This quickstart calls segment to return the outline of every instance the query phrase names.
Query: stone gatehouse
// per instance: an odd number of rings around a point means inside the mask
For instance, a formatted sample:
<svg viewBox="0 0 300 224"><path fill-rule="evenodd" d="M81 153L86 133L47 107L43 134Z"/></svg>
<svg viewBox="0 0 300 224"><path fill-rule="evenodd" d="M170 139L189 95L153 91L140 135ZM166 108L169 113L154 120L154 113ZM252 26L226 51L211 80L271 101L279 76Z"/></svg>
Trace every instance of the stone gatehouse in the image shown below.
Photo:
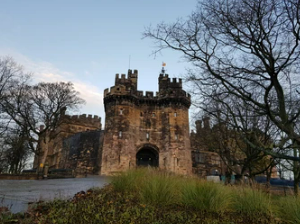
<svg viewBox="0 0 300 224"><path fill-rule="evenodd" d="M104 89L105 123L105 128L101 131L101 120L97 117L92 117L91 115L69 116L62 112L61 117L62 124L56 137L51 144L46 147L40 144L40 155L43 159L37 157L35 161L35 168L40 163L48 164L50 168L71 168L76 169L78 164L84 167L90 172L106 175L109 175L139 166L154 166L169 171L180 174L191 174L192 170L191 151L191 147L189 134L189 115L188 111L191 103L191 97L182 88L182 80L174 78L170 80L163 67L158 79L159 91L155 93L147 91L145 93L137 89L138 79L138 70L128 70L127 76L116 74L115 81L115 85L109 89ZM91 133L94 137L90 139L86 133ZM91 140L97 142L97 144L91 144ZM75 145L82 145L75 149ZM74 144L73 140L79 142Z"/></svg>

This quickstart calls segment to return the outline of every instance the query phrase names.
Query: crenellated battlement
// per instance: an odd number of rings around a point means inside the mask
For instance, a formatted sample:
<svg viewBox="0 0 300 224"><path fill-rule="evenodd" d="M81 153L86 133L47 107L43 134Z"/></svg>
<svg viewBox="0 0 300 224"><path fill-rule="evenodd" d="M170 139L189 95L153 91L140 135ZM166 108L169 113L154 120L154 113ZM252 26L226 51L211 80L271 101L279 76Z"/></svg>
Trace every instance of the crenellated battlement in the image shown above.
<svg viewBox="0 0 300 224"><path fill-rule="evenodd" d="M128 71L127 78L125 74L121 74L121 76L120 78L120 74L116 74L115 79L115 87L122 86L124 86L127 91L133 92L137 90L137 83L138 75L138 71L136 70L133 71L129 69Z"/></svg>
<svg viewBox="0 0 300 224"><path fill-rule="evenodd" d="M119 73L116 74L115 79L115 84L122 82L124 82L129 81L133 79L138 78L138 70L134 70L132 73L132 70L129 69L126 77L126 74L121 74L121 78Z"/></svg>
<svg viewBox="0 0 300 224"><path fill-rule="evenodd" d="M182 86L182 79L180 78L176 79L178 78L174 78L170 79L168 74L163 74L161 73L159 77L159 80L166 81L169 83L171 83L175 84L177 83L181 88Z"/></svg>
<svg viewBox="0 0 300 224"><path fill-rule="evenodd" d="M163 100L165 103L167 98L181 100L185 101L185 105L189 105L191 100L191 96L182 89L182 79L173 78L169 78L168 74L160 74L158 79L159 83L159 92L145 91L141 91L136 89L137 85L136 81L137 81L138 72L136 69L132 74L132 70L128 70L128 77L124 74L120 75L116 73L115 85L109 89L108 88L104 90L104 99L113 98L111 97L133 98L137 101L142 102L146 100L159 101Z"/></svg>
<svg viewBox="0 0 300 224"><path fill-rule="evenodd" d="M147 98L157 98L159 94L158 92L148 91L147 90L144 94L144 91L137 91L137 95L138 97Z"/></svg>
<svg viewBox="0 0 300 224"><path fill-rule="evenodd" d="M135 69L133 73L132 70L128 70L128 73L127 78L125 74L121 74L120 78L120 74L116 74L115 81L115 86L108 88L104 90L104 98L108 95L115 94L120 95L127 94L134 95L140 97L150 97L161 96L165 95L166 96L170 95L170 93L175 94L173 93L177 92L179 93L174 95L179 95L181 96L186 95L186 97L191 97L187 94L183 94L185 93L182 89L182 79L173 78L169 78L168 74L161 73L159 76L159 92L154 93L150 91L146 91L145 95L144 96L143 91L137 90L137 85L138 71L136 70Z"/></svg>
<svg viewBox="0 0 300 224"><path fill-rule="evenodd" d="M117 89L114 85L114 87L104 89L104 99L106 96L113 95L130 95L138 97L147 98L153 98L164 97L181 96L189 98L191 98L190 94L186 93L187 92L183 90L179 91L166 91L166 93L164 94L160 94L160 92L146 91L145 92L140 90L136 91L136 93L134 94L130 94L130 92L125 92L125 94L122 93L124 93L121 88Z"/></svg>
<svg viewBox="0 0 300 224"><path fill-rule="evenodd" d="M96 128L101 129L101 117L94 115L94 116L90 114L89 115L85 114L80 114L82 115L63 115L64 123L69 124L83 126L91 126Z"/></svg>
<svg viewBox="0 0 300 224"><path fill-rule="evenodd" d="M168 74L160 74L159 79L159 92L163 93L165 91L169 89L180 90L182 90L182 79L173 78L169 78Z"/></svg>

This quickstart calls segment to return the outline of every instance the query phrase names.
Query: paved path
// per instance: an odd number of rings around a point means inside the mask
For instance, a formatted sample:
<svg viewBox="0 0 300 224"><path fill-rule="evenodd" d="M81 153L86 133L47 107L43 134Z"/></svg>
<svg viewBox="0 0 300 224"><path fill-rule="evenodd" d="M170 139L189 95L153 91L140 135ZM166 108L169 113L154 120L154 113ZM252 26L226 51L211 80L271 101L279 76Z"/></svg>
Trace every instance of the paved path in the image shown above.
<svg viewBox="0 0 300 224"><path fill-rule="evenodd" d="M0 206L6 206L14 213L26 211L28 207L28 202L35 202L41 200L51 200L55 198L65 199L73 197L76 193L82 190L86 191L90 188L95 187L101 187L108 183L109 179L107 177L95 176L90 176L86 178L53 179L45 180L0 180Z"/></svg>

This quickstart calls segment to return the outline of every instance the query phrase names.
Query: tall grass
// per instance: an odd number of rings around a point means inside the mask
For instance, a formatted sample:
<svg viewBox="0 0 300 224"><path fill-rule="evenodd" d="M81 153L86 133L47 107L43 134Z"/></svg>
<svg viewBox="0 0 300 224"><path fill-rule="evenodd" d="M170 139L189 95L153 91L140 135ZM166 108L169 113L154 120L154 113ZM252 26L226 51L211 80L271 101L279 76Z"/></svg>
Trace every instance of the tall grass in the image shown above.
<svg viewBox="0 0 300 224"><path fill-rule="evenodd" d="M259 217L267 215L270 216L273 214L274 210L271 204L270 195L267 194L260 190L256 189L252 189L248 187L244 187L240 186L234 188L233 195L234 201L233 206L234 210L238 212L246 215L250 217Z"/></svg>
<svg viewBox="0 0 300 224"><path fill-rule="evenodd" d="M211 182L202 181L195 179L187 178L169 173L152 169L136 169L138 170L133 170L123 173L118 176L113 177L112 183L116 190L121 192L130 191L138 192L138 196L143 203L148 204L163 206L171 204L179 204L190 207L193 207L201 210L223 212L229 209L232 202L231 194L228 188L226 188L220 184L216 184Z"/></svg>
<svg viewBox="0 0 300 224"><path fill-rule="evenodd" d="M147 173L148 173L147 169L137 169L133 170L130 170L126 172L121 173L118 175L112 177L112 179L111 183L117 191L123 192L134 191L138 190L140 187L139 185L142 183L144 178L147 177Z"/></svg>
<svg viewBox="0 0 300 224"><path fill-rule="evenodd" d="M281 218L289 223L298 224L300 223L300 199L299 197L287 196L288 197L281 198L279 201L279 215Z"/></svg>
<svg viewBox="0 0 300 224"><path fill-rule="evenodd" d="M221 213L227 211L232 203L232 199L230 190L222 185L210 182L197 180L189 180L182 185L181 190L181 200L184 205L195 208L201 210L212 212L217 212Z"/></svg>
<svg viewBox="0 0 300 224"><path fill-rule="evenodd" d="M171 204L206 212L224 214L234 213L239 214L252 220L268 220L276 217L285 223L300 223L300 199L292 197L281 197L274 199L268 194L259 189L255 189L243 186L232 186L230 187L220 184L192 178L183 177L153 169L136 169L121 174L117 176L113 177L112 184L115 190L123 192L131 192L143 204L150 204L161 208Z"/></svg>
<svg viewBox="0 0 300 224"><path fill-rule="evenodd" d="M153 172L148 174L148 175L140 185L140 196L143 203L149 203L155 205L161 205L161 206L178 203L179 191L178 193L179 178L175 176L168 173L162 172Z"/></svg>

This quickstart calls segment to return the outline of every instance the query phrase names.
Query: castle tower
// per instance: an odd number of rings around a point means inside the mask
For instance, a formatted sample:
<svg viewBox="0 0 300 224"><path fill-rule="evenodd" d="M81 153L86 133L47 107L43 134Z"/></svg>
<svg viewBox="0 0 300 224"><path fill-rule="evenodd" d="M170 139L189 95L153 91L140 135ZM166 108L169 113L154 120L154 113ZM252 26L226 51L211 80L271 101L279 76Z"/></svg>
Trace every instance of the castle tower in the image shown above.
<svg viewBox="0 0 300 224"><path fill-rule="evenodd" d="M101 174L108 175L139 166L155 166L165 170L180 174L190 174L192 169L189 133L189 122L188 111L191 103L189 94L182 90L182 80L174 78L171 81L163 69L159 77L159 90L156 94L148 91L145 92L137 90L138 70L129 70L127 78L123 73L120 78L118 73L116 76L115 85L109 89L104 90L104 101L106 117L105 120L105 130L103 144Z"/></svg>

